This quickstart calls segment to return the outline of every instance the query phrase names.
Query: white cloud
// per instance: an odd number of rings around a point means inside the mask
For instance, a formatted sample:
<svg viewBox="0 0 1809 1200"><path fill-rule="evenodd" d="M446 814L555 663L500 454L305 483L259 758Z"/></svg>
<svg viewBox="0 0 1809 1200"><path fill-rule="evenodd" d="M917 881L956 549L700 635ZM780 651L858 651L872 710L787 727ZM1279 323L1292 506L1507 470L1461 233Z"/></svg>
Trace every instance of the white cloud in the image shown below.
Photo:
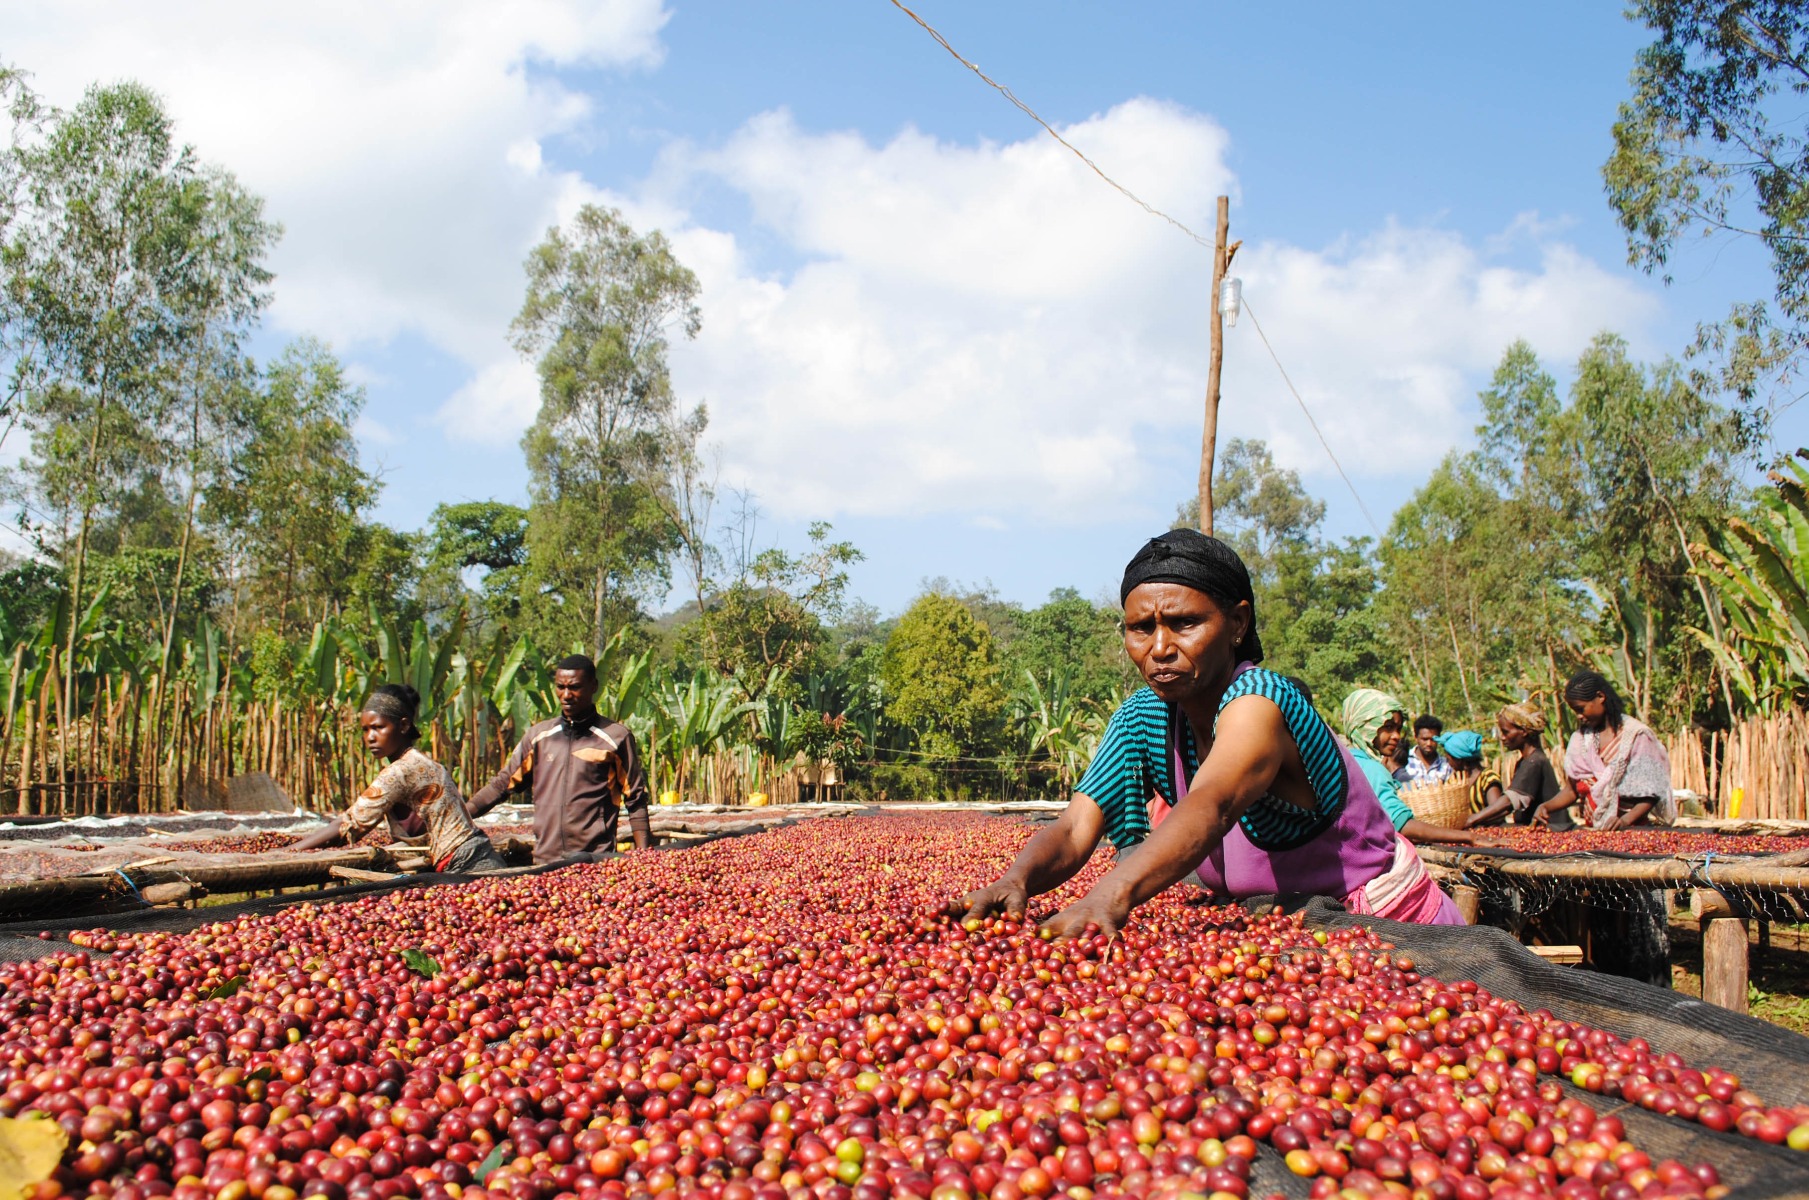
<svg viewBox="0 0 1809 1200"><path fill-rule="evenodd" d="M542 230L589 198L622 205L638 227L662 226L703 283L704 334L672 356L681 395L708 403L728 482L752 486L775 516L957 513L980 526L1058 523L1166 512L1198 446L1209 254L1116 194L1042 133L1009 142L950 143L909 129L878 145L856 133L804 130L784 111L757 115L721 144L672 143L641 185L584 180L547 162L556 138L585 124L589 101L545 68L650 68L661 60L662 0L412 0L279 6L188 0L152 5L78 0L11 8L5 54L61 105L93 79L140 78L160 91L203 158L230 166L288 228L277 254L276 324L354 350L417 336L468 366L469 375L438 414L449 437L510 447L537 407L535 378L504 341L521 289L520 260ZM1236 264L1254 308L1352 474L1409 474L1467 434L1470 395L1509 339L1526 335L1543 354L1562 360L1603 326L1636 334L1657 312L1653 293L1567 248L1559 225L1530 214L1481 244L1437 228L1386 227L1325 248L1251 243ZM1118 179L1196 228L1209 228L1211 197L1236 190L1225 130L1205 116L1162 101L1134 99L1063 131ZM1289 464L1320 474L1325 459L1247 325L1228 340L1221 436L1266 436ZM693 212L725 192L742 198L756 228L711 228Z"/></svg>
<svg viewBox="0 0 1809 1200"><path fill-rule="evenodd" d="M361 413L353 424L353 433L358 439L370 446L391 446L397 444L400 439L387 425L373 417L368 413Z"/></svg>
<svg viewBox="0 0 1809 1200"><path fill-rule="evenodd" d="M527 427L538 409L538 379L533 366L518 358L499 360L482 368L445 403L439 414L439 420L453 435L467 441L482 443L505 442Z"/></svg>
<svg viewBox="0 0 1809 1200"><path fill-rule="evenodd" d="M1360 241L1320 252L1271 243L1241 251L1234 269L1277 354L1342 463L1352 476L1422 476L1431 462L1470 435L1473 391L1513 339L1524 337L1554 366L1574 358L1596 333L1608 327L1637 335L1659 313L1657 296L1557 242L1542 242L1537 268L1512 268L1492 262L1485 251L1446 231L1392 227ZM1283 462L1314 473L1327 470L1325 455L1248 321L1228 331L1221 429L1269 438Z"/></svg>
<svg viewBox="0 0 1809 1200"><path fill-rule="evenodd" d="M659 35L667 16L659 0L392 0L378 5L342 0L283 5L184 0L148 5L115 0L76 0L68 3L9 6L5 53L53 103L72 105L88 82L136 78L165 96L183 138L268 200L268 211L288 229L273 262L279 276L273 318L281 328L322 335L343 348L415 334L465 362L484 363L507 353L502 334L520 296L520 259L553 215L569 180L542 169L539 142L580 122L589 102L535 68L652 66L663 56Z"/></svg>
<svg viewBox="0 0 1809 1200"><path fill-rule="evenodd" d="M676 249L703 281L704 334L674 353L675 375L684 395L707 399L730 478L754 488L777 515L953 513L1068 523L1168 510L1176 463L1196 454L1203 390L1209 255L1102 184L1049 138L955 146L910 130L879 146L850 133L808 133L782 112L755 117L722 147L671 146L641 200L677 210L701 187L728 187L744 195L757 221L804 262L782 275L751 261L742 236L671 222ZM1555 241L1553 227L1525 218L1483 247L1444 230L1393 227L1322 250L1262 243L1241 252L1235 270L1292 376L1352 474L1415 473L1467 434L1474 384L1515 336L1562 360L1604 326L1635 332L1657 313L1654 295ZM1214 194L1234 190L1224 131L1202 115L1140 98L1063 132L1136 192L1199 229ZM1329 465L1246 321L1229 338L1220 436L1265 436L1289 464L1317 474ZM1505 266L1499 255L1522 242L1535 249L1536 267Z"/></svg>

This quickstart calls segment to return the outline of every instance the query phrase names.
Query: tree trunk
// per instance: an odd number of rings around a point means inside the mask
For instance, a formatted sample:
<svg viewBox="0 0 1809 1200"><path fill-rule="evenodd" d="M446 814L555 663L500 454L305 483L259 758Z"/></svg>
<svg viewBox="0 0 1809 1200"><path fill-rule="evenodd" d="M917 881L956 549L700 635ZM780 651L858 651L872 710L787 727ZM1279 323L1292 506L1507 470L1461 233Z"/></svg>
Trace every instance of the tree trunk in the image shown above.
<svg viewBox="0 0 1809 1200"><path fill-rule="evenodd" d="M103 382L88 446L87 478L84 487L75 563L71 583L69 618L64 649L64 680L59 705L58 734L60 766L66 772L68 761L68 727L77 702L75 698L75 644L81 617L82 595L85 577L85 563L93 504L89 489L97 469L98 452L107 404L107 393Z"/></svg>
<svg viewBox="0 0 1809 1200"><path fill-rule="evenodd" d="M191 445L190 474L184 526L181 537L170 606L161 646L159 671L153 693L153 717L154 744L161 745L165 727L165 698L174 633L181 602L186 561L192 535L198 490L198 455L200 412L200 386L197 378L191 418Z"/></svg>
<svg viewBox="0 0 1809 1200"><path fill-rule="evenodd" d="M604 605L606 582L606 570L604 566L598 565L594 593L594 612L593 629L595 641L595 652L598 657L602 657L606 640L605 631Z"/></svg>

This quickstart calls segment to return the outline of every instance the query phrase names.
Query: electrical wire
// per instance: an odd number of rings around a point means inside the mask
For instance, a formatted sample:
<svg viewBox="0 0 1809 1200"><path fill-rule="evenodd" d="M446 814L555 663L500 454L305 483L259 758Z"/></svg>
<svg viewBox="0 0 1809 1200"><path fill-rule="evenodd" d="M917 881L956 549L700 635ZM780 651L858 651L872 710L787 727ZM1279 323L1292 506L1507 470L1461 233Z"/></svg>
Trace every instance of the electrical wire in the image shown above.
<svg viewBox="0 0 1809 1200"><path fill-rule="evenodd" d="M1054 139L1078 158L1103 181L1148 212L1166 221L1201 246L1214 250L1214 243L1201 236L1177 219L1151 205L1109 176L1091 159L1061 135L1006 86L989 77L979 66L959 53L944 36L900 0L890 0L893 5L908 16L950 54L1040 126ZM1379 542L1384 535L1322 432L1303 398L1292 382L1246 300L1243 306L1276 367Z"/></svg>
<svg viewBox="0 0 1809 1200"><path fill-rule="evenodd" d="M1289 376L1263 330L1247 299L1242 302L1242 310L1249 315L1252 324L1288 389L1293 396L1321 444L1363 515L1379 541L1383 540L1384 534L1371 514L1350 478L1342 466L1303 398Z"/></svg>
<svg viewBox="0 0 1809 1200"><path fill-rule="evenodd" d="M1184 223L1150 204L1105 173L1093 160L1064 138L1045 120L1012 92L1010 88L992 79L976 64L959 53L945 37L914 11L898 0L891 0L892 4L908 16L957 60L1039 125L1054 139L1073 154L1102 180L1149 213L1165 221L1205 248L1214 250L1214 242L1196 233Z"/></svg>

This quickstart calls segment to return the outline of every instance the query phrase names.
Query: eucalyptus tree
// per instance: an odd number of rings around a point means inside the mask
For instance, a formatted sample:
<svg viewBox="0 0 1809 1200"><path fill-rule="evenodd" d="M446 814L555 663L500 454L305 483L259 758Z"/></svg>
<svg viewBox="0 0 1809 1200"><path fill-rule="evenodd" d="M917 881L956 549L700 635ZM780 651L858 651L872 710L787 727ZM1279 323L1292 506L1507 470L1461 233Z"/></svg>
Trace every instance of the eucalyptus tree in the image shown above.
<svg viewBox="0 0 1809 1200"><path fill-rule="evenodd" d="M71 611L82 611L96 511L167 467L170 444L164 435L179 394L183 364L193 363L197 343L248 323L265 301L268 278L258 260L273 233L250 202L222 174L205 169L189 147L177 144L171 119L154 93L136 83L91 88L73 110L44 116L41 136L14 147L12 163L22 183L4 249L7 295L41 376L24 404L35 459L28 465L39 497L60 515L53 538L67 574ZM63 651L62 719L65 726L75 703L73 624Z"/></svg>
<svg viewBox="0 0 1809 1200"><path fill-rule="evenodd" d="M586 204L566 228L553 228L526 261L527 294L511 329L516 349L536 360L540 386L540 413L522 440L530 475L529 567L542 602L542 618L557 631L548 641L564 641L579 630L598 648L607 643L610 623L634 615L634 595L666 579L668 557L680 544L668 496L673 458L690 451L701 425L677 419L666 355L671 336L694 337L700 328L697 279L676 258L662 233L638 234L618 211ZM581 625L561 603L566 596L586 596L589 619Z"/></svg>
<svg viewBox="0 0 1809 1200"><path fill-rule="evenodd" d="M1738 303L1724 321L1703 327L1696 347L1720 356L1719 384L1751 402L1768 382L1788 384L1809 348L1809 129L1801 106L1809 91L1809 11L1797 0L1633 0L1626 15L1650 28L1655 39L1638 52L1631 78L1632 95L1621 105L1613 129L1614 149L1602 169L1608 197L1626 233L1631 263L1666 276L1686 238L1755 242L1769 258L1774 280L1774 297Z"/></svg>
<svg viewBox="0 0 1809 1200"><path fill-rule="evenodd" d="M398 551L384 531L368 525L362 517L377 497L379 482L360 465L353 427L365 399L336 358L320 343L303 340L288 347L244 398L235 424L229 461L206 493L206 518L229 547L235 601L248 609L245 615L287 635L298 631L359 599L376 599L356 585L375 563L380 577L395 569L381 561L387 551Z"/></svg>

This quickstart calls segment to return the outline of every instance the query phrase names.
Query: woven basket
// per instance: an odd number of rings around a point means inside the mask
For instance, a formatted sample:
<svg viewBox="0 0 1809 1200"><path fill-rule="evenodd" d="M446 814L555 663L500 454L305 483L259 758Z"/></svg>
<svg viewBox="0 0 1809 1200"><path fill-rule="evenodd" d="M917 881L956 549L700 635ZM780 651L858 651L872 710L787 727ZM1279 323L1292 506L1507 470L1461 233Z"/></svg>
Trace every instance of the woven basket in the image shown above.
<svg viewBox="0 0 1809 1200"><path fill-rule="evenodd" d="M1404 786L1399 787L1399 796L1406 802L1416 818L1431 825L1454 829L1463 828L1469 815L1474 775L1459 774L1444 783Z"/></svg>

